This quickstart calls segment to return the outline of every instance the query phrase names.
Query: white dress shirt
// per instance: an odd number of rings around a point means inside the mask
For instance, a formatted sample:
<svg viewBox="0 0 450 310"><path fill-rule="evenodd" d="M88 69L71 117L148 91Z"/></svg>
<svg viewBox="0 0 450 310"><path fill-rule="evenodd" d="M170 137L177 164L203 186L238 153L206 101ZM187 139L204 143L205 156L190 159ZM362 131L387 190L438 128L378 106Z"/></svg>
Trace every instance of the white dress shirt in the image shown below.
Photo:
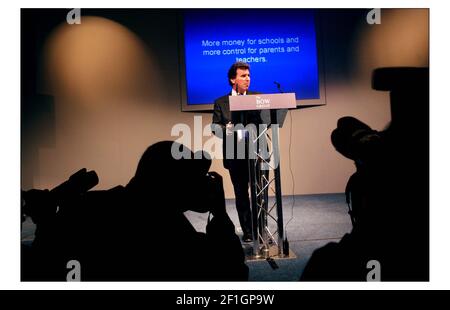
<svg viewBox="0 0 450 310"><path fill-rule="evenodd" d="M240 141L244 138L245 132L245 130L236 130L237 132L237 137L238 141ZM232 94L230 95L235 96L242 95L246 95L246 91L242 94L238 94L236 90L233 87L232 90Z"/></svg>

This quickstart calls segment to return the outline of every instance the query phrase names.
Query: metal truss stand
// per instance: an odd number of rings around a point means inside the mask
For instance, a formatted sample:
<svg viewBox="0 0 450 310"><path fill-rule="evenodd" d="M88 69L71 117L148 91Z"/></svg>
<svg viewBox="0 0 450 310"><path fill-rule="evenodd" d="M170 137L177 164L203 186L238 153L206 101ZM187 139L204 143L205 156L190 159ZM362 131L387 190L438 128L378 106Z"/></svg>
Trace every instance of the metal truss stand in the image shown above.
<svg viewBox="0 0 450 310"><path fill-rule="evenodd" d="M276 116L276 110L271 110L271 116L272 124L270 127L272 139L270 138L268 125L260 126L259 130L250 130L248 138L249 156L249 168L252 214L253 242L253 251L252 256L248 259L252 260L275 258L291 258L296 256L292 251L283 251L284 227L283 221L280 167L279 132L279 125L275 124ZM269 206L269 190L274 194L275 200L271 206ZM270 171L272 171L272 177L270 177Z"/></svg>

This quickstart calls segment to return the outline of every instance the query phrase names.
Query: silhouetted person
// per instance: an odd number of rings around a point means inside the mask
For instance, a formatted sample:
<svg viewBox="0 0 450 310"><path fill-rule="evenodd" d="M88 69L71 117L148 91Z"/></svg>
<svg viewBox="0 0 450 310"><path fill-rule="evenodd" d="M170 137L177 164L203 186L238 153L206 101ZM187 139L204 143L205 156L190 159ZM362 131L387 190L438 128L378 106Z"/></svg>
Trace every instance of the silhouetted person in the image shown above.
<svg viewBox="0 0 450 310"><path fill-rule="evenodd" d="M64 280L68 271L65 265L69 260L78 260L81 265L81 280L94 281L185 281L199 281L248 280L248 268L244 262L244 254L238 237L234 232L234 226L225 211L225 202L221 177L215 173L207 173L211 162L207 160L181 159L176 161L171 154L173 145L175 149L182 147L177 142L163 141L150 146L144 153L139 162L135 175L125 187L119 186L106 191L89 191L72 204L61 206L58 213L53 238L45 240L36 239L37 244L32 254L24 259L29 265L23 265L22 280ZM186 209L201 212L212 212L205 233L198 233L183 214ZM53 262L49 265L45 261L48 257ZM40 271L35 271L41 266L47 267Z"/></svg>
<svg viewBox="0 0 450 310"><path fill-rule="evenodd" d="M392 119L387 129L379 132L353 117L341 118L331 136L332 142L338 152L354 161L357 169L348 182L346 191L347 199L353 209L350 211L353 227L352 233L345 235L339 243L330 243L314 252L302 275L301 280L365 281L368 273L367 263L371 260L377 260L381 266L380 273L382 281L427 281L429 277L429 256L428 154L428 88L428 68L382 68L374 71L373 88L390 91Z"/></svg>

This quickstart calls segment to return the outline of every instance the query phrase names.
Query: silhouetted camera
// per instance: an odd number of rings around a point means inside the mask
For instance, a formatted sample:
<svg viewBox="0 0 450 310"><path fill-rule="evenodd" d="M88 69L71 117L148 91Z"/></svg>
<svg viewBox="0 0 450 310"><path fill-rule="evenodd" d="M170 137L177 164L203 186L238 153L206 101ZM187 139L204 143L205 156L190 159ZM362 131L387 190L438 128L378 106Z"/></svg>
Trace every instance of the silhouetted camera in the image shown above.
<svg viewBox="0 0 450 310"><path fill-rule="evenodd" d="M351 117L343 117L338 120L337 128L332 133L331 137L332 143L336 150L346 157L351 159L358 163L364 163L371 160L379 155L383 143L382 134L379 132L370 128L369 126L355 118Z"/></svg>
<svg viewBox="0 0 450 310"><path fill-rule="evenodd" d="M205 175L202 191L195 204L191 205L190 210L193 211L202 213L206 212L210 212L215 216L226 213L225 204L225 199L223 187L223 179L218 173L214 172L210 172Z"/></svg>
<svg viewBox="0 0 450 310"><path fill-rule="evenodd" d="M75 200L98 184L99 179L95 171L89 171L89 173L85 167L74 174L66 181L51 190L41 190L33 189L26 191L22 191L22 220L24 220L25 216L30 216L35 224L40 223L54 217L60 207L67 203Z"/></svg>

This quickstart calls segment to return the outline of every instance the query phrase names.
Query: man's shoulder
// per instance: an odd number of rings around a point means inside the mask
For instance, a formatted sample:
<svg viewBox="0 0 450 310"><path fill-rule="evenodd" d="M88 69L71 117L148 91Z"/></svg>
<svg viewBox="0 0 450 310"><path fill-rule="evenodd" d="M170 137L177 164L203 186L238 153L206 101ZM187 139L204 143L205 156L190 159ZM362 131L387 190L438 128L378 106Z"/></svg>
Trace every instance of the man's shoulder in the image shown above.
<svg viewBox="0 0 450 310"><path fill-rule="evenodd" d="M229 99L230 94L225 94L227 95L224 95L215 99L214 102L215 103L220 103L227 102Z"/></svg>

